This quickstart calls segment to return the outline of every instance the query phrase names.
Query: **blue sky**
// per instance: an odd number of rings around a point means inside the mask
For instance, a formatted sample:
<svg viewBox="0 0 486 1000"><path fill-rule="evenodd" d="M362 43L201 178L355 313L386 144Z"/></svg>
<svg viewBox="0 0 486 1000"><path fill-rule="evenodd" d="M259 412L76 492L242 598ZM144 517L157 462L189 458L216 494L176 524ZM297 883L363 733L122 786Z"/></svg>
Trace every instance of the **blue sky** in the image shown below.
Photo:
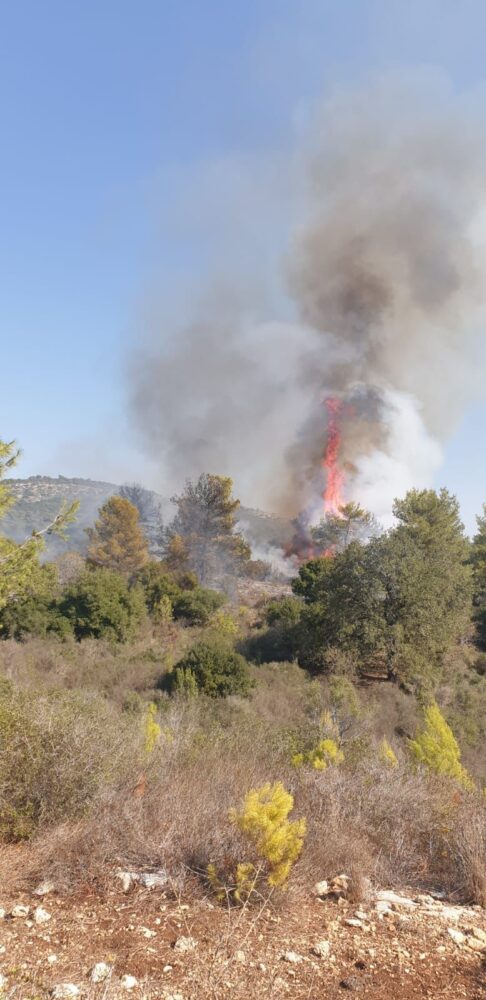
<svg viewBox="0 0 486 1000"><path fill-rule="evenodd" d="M196 271L203 256L211 256L211 232L194 232L180 221L179 205L213 162L286 150L292 126L306 105L336 83L359 81L375 70L430 64L442 68L457 89L484 86L484 39L486 35L486 5L480 0L319 0L68 0L18 0L0 4L0 331L3 371L0 401L0 436L17 438L25 452L18 473L82 474L112 479L151 475L130 431L125 402L126 358L143 332L144 291L155 282L158 295L172 301L175 289L184 287L184 274ZM448 448L440 480L459 494L468 527L486 494L486 473L481 457L486 419L486 407L475 403Z"/></svg>

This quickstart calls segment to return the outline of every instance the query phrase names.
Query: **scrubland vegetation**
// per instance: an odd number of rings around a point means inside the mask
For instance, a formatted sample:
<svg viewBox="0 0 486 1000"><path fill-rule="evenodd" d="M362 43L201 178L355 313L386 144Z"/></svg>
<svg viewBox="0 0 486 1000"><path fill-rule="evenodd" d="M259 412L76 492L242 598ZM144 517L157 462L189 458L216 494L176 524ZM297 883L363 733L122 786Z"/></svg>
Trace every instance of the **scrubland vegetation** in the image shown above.
<svg viewBox="0 0 486 1000"><path fill-rule="evenodd" d="M440 889L461 899L486 903L486 812L484 751L486 718L486 517L480 518L473 543L464 536L456 501L447 492L413 491L395 504L396 528L382 534L359 506L349 505L317 528L313 542L329 554L303 562L290 583L273 578L235 529L231 480L205 475L177 498L174 524L149 548L136 505L126 496L109 498L90 532L87 557L41 564L39 535L19 545L0 538L0 837L7 876L23 884L50 876L66 888L86 879L102 885L116 867L142 866L166 869L173 885L235 904L290 888L294 893L318 879L346 871L358 898L366 881ZM10 502L6 482L0 484L0 514ZM12 448L2 446L2 471L13 458ZM53 526L60 532L73 511L66 511Z"/></svg>

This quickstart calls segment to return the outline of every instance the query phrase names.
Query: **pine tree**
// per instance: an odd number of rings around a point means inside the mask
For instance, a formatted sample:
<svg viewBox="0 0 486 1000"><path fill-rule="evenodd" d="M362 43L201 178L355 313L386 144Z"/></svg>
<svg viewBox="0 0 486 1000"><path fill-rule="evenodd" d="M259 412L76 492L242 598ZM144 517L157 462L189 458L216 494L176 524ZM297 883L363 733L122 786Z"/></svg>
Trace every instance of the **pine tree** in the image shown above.
<svg viewBox="0 0 486 1000"><path fill-rule="evenodd" d="M171 499L177 506L177 513L168 534L167 553L170 559L172 540L176 538L178 550L185 553L186 567L195 571L203 584L216 583L226 575L236 572L250 559L251 551L244 538L235 531L235 514L240 502L232 497L233 484L231 478L203 473L195 483L189 481L183 493Z"/></svg>
<svg viewBox="0 0 486 1000"><path fill-rule="evenodd" d="M316 546L322 551L331 554L341 551L352 541L358 541L363 542L373 535L378 533L378 525L372 514L367 511L356 503L351 502L342 506L338 515L334 514L329 514L319 522L317 526L311 529L311 536Z"/></svg>
<svg viewBox="0 0 486 1000"><path fill-rule="evenodd" d="M384 538L372 544L370 551L383 586L384 598L383 608L386 624L387 661L391 676L431 694L440 679L445 655L469 630L472 611L472 576L469 561L470 548L460 519L457 499L444 489L437 493L432 490L411 490L401 501L395 501L394 512L399 524Z"/></svg>
<svg viewBox="0 0 486 1000"><path fill-rule="evenodd" d="M127 577L132 577L148 560L147 541L140 527L138 510L130 501L119 496L110 497L99 511L99 517L93 528L87 529L89 539L88 560L90 565L113 569Z"/></svg>
<svg viewBox="0 0 486 1000"><path fill-rule="evenodd" d="M140 521L140 526L147 540L149 552L152 557L159 557L163 551L164 531L160 500L154 492L147 489L138 483L126 483L120 487L119 495L134 505L138 510Z"/></svg>

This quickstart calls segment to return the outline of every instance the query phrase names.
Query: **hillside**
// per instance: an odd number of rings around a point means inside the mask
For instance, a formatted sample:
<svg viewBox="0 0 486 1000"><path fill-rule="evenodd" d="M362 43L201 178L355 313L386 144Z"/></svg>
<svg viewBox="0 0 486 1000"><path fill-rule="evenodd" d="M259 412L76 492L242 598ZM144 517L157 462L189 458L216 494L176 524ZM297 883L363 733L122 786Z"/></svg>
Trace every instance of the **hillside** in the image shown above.
<svg viewBox="0 0 486 1000"><path fill-rule="evenodd" d="M2 531L15 541L20 541L51 522L63 504L69 504L78 499L80 506L75 522L67 528L67 541L52 535L46 539L46 549L48 557L52 558L65 551L77 551L84 553L86 549L86 538L85 529L93 524L99 509L106 499L120 490L120 484L73 477L53 477L37 475L26 479L14 478L7 480L10 489L15 498L15 503L2 521ZM269 547L285 545L290 539L292 531L290 520L248 508L240 507L239 518L244 532L256 549L257 556L265 558ZM160 505L163 519L166 524L172 519L174 511L169 499L153 492L153 499Z"/></svg>

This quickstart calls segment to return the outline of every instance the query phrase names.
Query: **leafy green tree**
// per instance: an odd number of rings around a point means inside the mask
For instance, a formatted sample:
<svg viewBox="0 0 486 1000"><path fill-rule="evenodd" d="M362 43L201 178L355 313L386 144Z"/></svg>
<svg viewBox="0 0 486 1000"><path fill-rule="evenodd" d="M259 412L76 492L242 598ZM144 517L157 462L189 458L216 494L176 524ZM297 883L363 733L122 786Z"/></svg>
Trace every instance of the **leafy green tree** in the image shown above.
<svg viewBox="0 0 486 1000"><path fill-rule="evenodd" d="M177 513L168 534L167 546L169 556L172 541L177 538L179 548L183 549L186 566L195 571L202 584L217 583L228 574L233 574L243 568L251 555L250 548L241 535L235 531L235 514L240 502L232 497L232 479L218 475L202 474L196 482L188 482L183 493L171 499L177 506Z"/></svg>
<svg viewBox="0 0 486 1000"><path fill-rule="evenodd" d="M195 680L198 691L212 697L222 697L233 694L248 695L253 685L247 662L244 657L232 650L226 641L214 638L197 642L176 665L173 679L174 689L188 688L188 674L192 674Z"/></svg>
<svg viewBox="0 0 486 1000"><path fill-rule="evenodd" d="M76 502L61 509L49 524L33 533L31 537L20 543L16 543L0 534L0 609L23 595L38 571L38 557L44 546L44 536L54 533L64 537L64 528L74 520L79 504ZM0 520L14 502L7 484L3 481L6 475L16 464L20 453L13 442L6 443L0 439Z"/></svg>
<svg viewBox="0 0 486 1000"><path fill-rule="evenodd" d="M332 650L337 649L349 655L362 670L383 674L430 695L440 678L445 656L455 643L467 634L471 613L471 569L468 563L469 548L459 516L457 500L444 490L438 494L431 490L414 491L393 505L398 524L384 536L371 538L366 546L354 540L331 558L312 559L302 567L293 583L294 593L304 599L305 607L293 635L294 648L302 666L314 671L333 672Z"/></svg>
<svg viewBox="0 0 486 1000"><path fill-rule="evenodd" d="M383 626L382 607L382 591L369 563L369 548L355 541L331 558L316 559L301 567L298 578L293 582L293 591L304 598L305 604L300 620L294 632L294 641L299 663L313 672L333 672L336 648L363 664L371 658L375 659L381 646Z"/></svg>
<svg viewBox="0 0 486 1000"><path fill-rule="evenodd" d="M94 527L87 530L89 540L88 561L91 565L111 569L130 578L148 561L147 541L141 529L138 509L128 500L119 496L111 496L101 508Z"/></svg>
<svg viewBox="0 0 486 1000"><path fill-rule="evenodd" d="M474 786L472 779L460 761L461 755L460 749L452 731L443 717L437 704L433 703L425 709L425 728L415 739L409 741L409 748L415 760L438 774L452 778L465 788L471 790Z"/></svg>
<svg viewBox="0 0 486 1000"><path fill-rule="evenodd" d="M479 644L486 650L486 503L483 507L483 514L477 517L477 531L473 539L471 551L471 560L473 572L475 619L477 623Z"/></svg>
<svg viewBox="0 0 486 1000"><path fill-rule="evenodd" d="M101 638L122 642L129 640L136 634L146 614L143 592L140 586L129 586L125 576L114 571L102 568L93 568L85 571L68 587L59 603L59 610L71 623L75 636L78 640L88 637Z"/></svg>

